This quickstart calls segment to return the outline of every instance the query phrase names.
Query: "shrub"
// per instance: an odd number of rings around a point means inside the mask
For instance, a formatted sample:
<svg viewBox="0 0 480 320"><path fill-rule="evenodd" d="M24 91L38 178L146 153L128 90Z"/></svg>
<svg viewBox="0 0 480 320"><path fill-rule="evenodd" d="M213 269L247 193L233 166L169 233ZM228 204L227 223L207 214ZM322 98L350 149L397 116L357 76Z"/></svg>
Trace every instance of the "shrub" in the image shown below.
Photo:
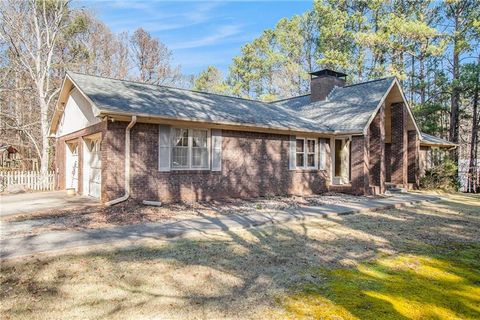
<svg viewBox="0 0 480 320"><path fill-rule="evenodd" d="M420 184L421 188L428 189L439 189L447 191L457 191L459 187L459 184L457 172L458 171L456 163L452 160L446 157L442 162L427 170L425 176L420 179Z"/></svg>

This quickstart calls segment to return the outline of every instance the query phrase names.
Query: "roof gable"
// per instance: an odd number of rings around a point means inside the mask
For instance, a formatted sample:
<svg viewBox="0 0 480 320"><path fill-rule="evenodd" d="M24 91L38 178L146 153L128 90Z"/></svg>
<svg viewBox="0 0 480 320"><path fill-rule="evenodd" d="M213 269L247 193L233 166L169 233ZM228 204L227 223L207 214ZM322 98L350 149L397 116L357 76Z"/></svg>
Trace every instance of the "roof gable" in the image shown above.
<svg viewBox="0 0 480 320"><path fill-rule="evenodd" d="M76 87L70 93L66 102L62 116L60 118L56 132L56 136L62 136L77 131L94 124L95 124L101 121L97 118L96 118L94 113L95 111L92 105L80 92Z"/></svg>
<svg viewBox="0 0 480 320"><path fill-rule="evenodd" d="M395 90L396 99L404 101L410 117L416 130L420 132L397 79L394 77L388 77L346 86L344 87L335 87L325 101L310 102L310 95L300 96L273 102L274 104L283 106L299 112L302 117L315 121L320 121L330 128L333 132L340 133L356 132L365 133L381 105L386 99L395 87L399 90Z"/></svg>
<svg viewBox="0 0 480 320"><path fill-rule="evenodd" d="M386 78L338 88L337 86L330 94L327 101L316 102L304 107L299 111L302 115L315 121L322 121L331 128L334 132L362 132L384 97L388 92L392 85L394 78Z"/></svg>

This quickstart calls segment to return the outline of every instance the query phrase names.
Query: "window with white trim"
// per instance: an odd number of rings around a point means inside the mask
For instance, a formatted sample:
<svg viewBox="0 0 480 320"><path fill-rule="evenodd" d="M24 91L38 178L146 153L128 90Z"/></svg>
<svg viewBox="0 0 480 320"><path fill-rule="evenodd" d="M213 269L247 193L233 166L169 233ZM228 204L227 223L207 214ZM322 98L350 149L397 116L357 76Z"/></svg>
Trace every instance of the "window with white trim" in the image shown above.
<svg viewBox="0 0 480 320"><path fill-rule="evenodd" d="M172 141L171 166L174 169L209 169L209 152L208 129L196 129L176 128L172 128Z"/></svg>
<svg viewBox="0 0 480 320"><path fill-rule="evenodd" d="M194 168L208 168L208 134L207 130L198 130L194 129L196 130L192 130L192 159L191 166Z"/></svg>
<svg viewBox="0 0 480 320"><path fill-rule="evenodd" d="M317 150L318 144L317 139L301 138L296 138L296 168L317 168Z"/></svg>
<svg viewBox="0 0 480 320"><path fill-rule="evenodd" d="M297 137L296 142L296 167L304 167L305 161L305 150L304 139L298 139Z"/></svg>

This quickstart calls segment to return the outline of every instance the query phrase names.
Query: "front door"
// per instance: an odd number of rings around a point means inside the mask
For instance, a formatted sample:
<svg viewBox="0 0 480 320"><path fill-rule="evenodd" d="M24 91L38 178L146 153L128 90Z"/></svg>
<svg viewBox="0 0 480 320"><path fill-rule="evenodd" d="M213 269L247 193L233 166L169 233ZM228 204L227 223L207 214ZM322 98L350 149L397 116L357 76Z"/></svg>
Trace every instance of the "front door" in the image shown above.
<svg viewBox="0 0 480 320"><path fill-rule="evenodd" d="M333 164L334 168L333 173L334 171L333 184L348 184L350 179L349 180L350 172L350 140L347 138L343 139L334 139L334 159Z"/></svg>

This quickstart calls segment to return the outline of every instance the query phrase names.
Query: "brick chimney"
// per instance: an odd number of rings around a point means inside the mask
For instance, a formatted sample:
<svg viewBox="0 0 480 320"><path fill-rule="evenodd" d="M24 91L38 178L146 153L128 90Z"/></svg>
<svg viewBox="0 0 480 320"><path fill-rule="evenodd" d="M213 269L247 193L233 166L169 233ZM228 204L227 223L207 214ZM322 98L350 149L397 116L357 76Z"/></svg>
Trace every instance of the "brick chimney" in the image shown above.
<svg viewBox="0 0 480 320"><path fill-rule="evenodd" d="M346 74L327 69L322 70L313 72L310 73L311 77L310 87L311 89L311 94L310 96L311 102L321 101L325 101L330 92L336 87L341 87L345 86L346 80Z"/></svg>

